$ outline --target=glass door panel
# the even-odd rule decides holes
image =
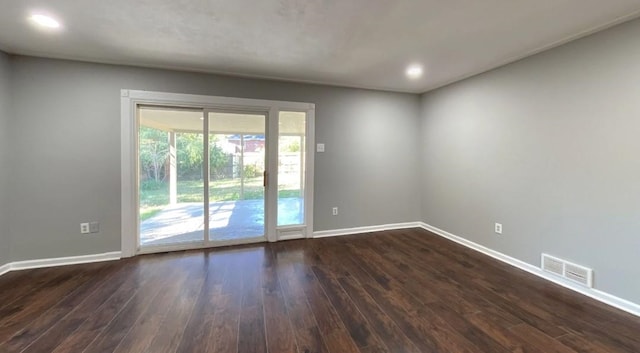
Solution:
[[[158,107],[139,107],[138,112],[139,121],[138,136],[138,162],[139,242],[141,247],[148,247],[174,245],[204,241],[204,193],[203,170],[203,114],[201,110],[193,110]]]
[[[306,156],[306,113],[302,112],[294,112],[280,111],[278,118],[279,131],[278,144],[278,179],[277,226],[285,226],[300,225],[305,223],[304,208]]]
[[[209,168],[209,240],[214,241],[236,242],[256,238],[265,238],[265,194],[264,179],[266,148],[266,116],[261,114],[208,112]]]

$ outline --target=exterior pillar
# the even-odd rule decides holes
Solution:
[[[173,132],[169,132],[169,188],[170,204],[177,204],[177,161],[176,138],[176,133],[172,131]]]
[[[244,151],[245,147],[244,140],[244,134],[240,133],[240,145],[241,149],[240,164],[240,196],[240,200],[244,200],[244,185],[245,181],[244,166]]]

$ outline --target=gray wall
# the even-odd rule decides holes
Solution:
[[[8,180],[9,167],[8,158],[9,156],[8,151],[10,147],[7,140],[8,136],[8,124],[10,113],[9,102],[10,104],[10,59],[8,55],[0,51],[0,266],[10,262],[9,254],[10,248],[10,241],[8,223],[9,204],[7,191],[9,187]]]
[[[640,21],[634,21],[516,63],[423,95],[422,142],[422,175],[421,179],[423,218],[427,223],[537,266],[542,251],[594,268],[596,288],[635,302],[640,302],[640,155]],[[501,222],[505,228],[502,237],[494,233],[494,222]]]
[[[420,97],[415,95],[226,77],[222,76],[52,60],[17,56],[12,59],[14,108],[11,129],[12,150],[19,151],[19,157],[14,159],[10,196],[12,203],[11,224],[13,261],[116,251],[120,249],[120,88],[184,93],[309,102],[316,104],[316,141],[326,144],[326,152],[316,156],[315,175],[315,230],[323,230],[419,220],[420,195],[416,193],[419,159],[414,148],[417,144]],[[83,236],[79,234],[79,223],[93,220],[102,222],[100,236]],[[331,206],[340,206],[340,216],[331,216]]]

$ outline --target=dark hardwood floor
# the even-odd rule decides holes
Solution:
[[[0,352],[239,352],[300,353],[323,352],[339,353],[464,352],[537,352],[541,353],[598,352],[640,352],[640,319],[574,293],[419,229],[412,229],[324,239],[294,241],[243,247],[142,256],[120,261],[13,272],[0,277]]]

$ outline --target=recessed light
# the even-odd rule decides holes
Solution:
[[[423,68],[421,65],[413,64],[415,65],[410,65],[406,70],[406,75],[411,79],[416,79],[420,78],[423,74]]]
[[[60,23],[56,20],[49,16],[44,15],[40,14],[34,14],[30,16],[30,20],[34,23],[41,27],[51,29],[56,29],[60,27]]]

